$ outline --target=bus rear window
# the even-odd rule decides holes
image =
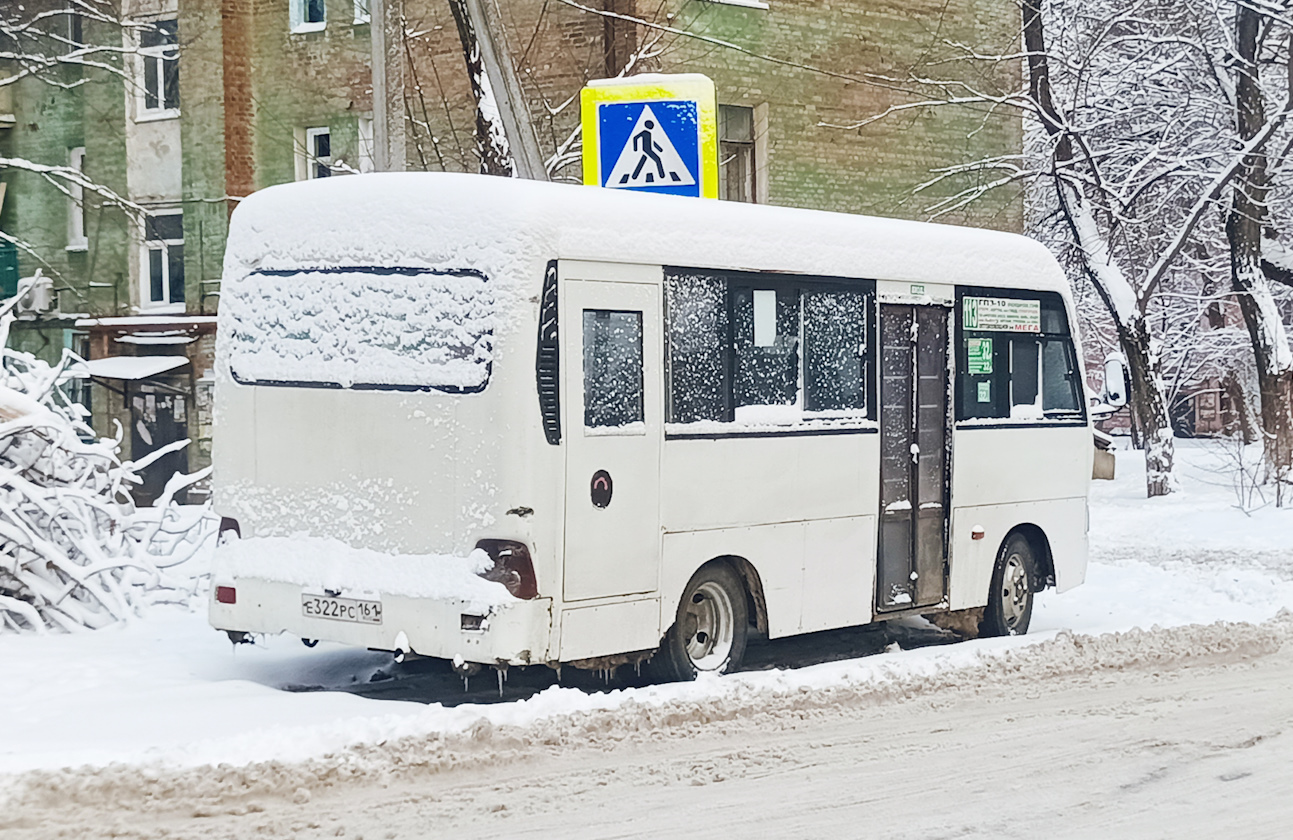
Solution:
[[[438,272],[421,269],[350,268],[285,272],[255,272],[225,291],[222,308],[232,323],[225,333],[231,372],[237,381],[250,384],[388,390],[438,390],[456,393],[483,391],[491,374],[494,321],[493,295],[485,276],[475,271]]]

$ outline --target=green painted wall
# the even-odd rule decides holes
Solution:
[[[0,228],[28,245],[19,253],[20,274],[28,276],[38,268],[56,281],[63,311],[111,315],[128,302],[124,277],[128,219],[119,207],[104,205],[104,196],[85,194],[86,249],[68,250],[69,199],[40,175],[8,168],[0,176],[8,184]],[[75,86],[69,91],[29,77],[13,85],[12,100],[16,123],[13,128],[0,130],[0,153],[39,164],[67,166],[71,148],[85,146],[85,170],[88,177],[121,195],[125,195],[124,88],[121,78],[109,72],[68,67],[61,70],[59,79]],[[88,21],[83,31],[87,41],[120,44],[120,31]]]

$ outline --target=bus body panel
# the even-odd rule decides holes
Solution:
[[[552,658],[564,662],[574,662],[655,649],[664,630],[659,625],[659,598],[638,599],[620,600],[595,606],[585,606],[564,609],[561,614],[559,635],[560,641],[559,655]]]
[[[1086,424],[1048,427],[1021,425],[998,424],[993,426],[959,426],[954,430],[953,443],[955,459],[951,492],[957,506],[1021,503],[1030,501],[1085,496],[1090,479],[1093,448],[1091,432]]]
[[[735,556],[749,561],[760,578],[767,608],[768,635],[772,639],[799,633],[803,604],[803,558],[806,522],[788,522],[753,526],[665,534],[661,574],[661,626],[666,628],[673,623],[680,598],[688,581],[698,568],[716,557]],[[869,621],[868,588],[867,596],[859,600],[860,613],[867,613],[861,622]]]
[[[950,566],[950,603],[952,610],[985,605],[996,554],[1011,530],[1022,525],[1037,525],[1047,537],[1055,570],[1057,591],[1065,591],[1083,580],[1087,556],[1086,501],[1093,449],[1090,430],[1087,424],[1050,427],[1000,424],[957,427],[953,438],[954,464],[952,484],[953,509]],[[982,527],[984,538],[972,540],[972,530]]]
[[[953,610],[981,607],[986,604],[996,556],[1009,532],[1022,525],[1034,525],[1041,529],[1051,550],[1056,579],[1056,591],[1062,592],[1082,583],[1085,576],[1088,536],[1085,525],[1086,496],[1073,498],[997,505],[954,507],[952,514],[949,608]],[[982,527],[985,537],[974,541],[972,531]]]
[[[868,430],[837,434],[791,434],[775,436],[733,434],[707,439],[665,439],[662,464],[661,518],[664,530],[671,532],[725,528],[763,523],[866,516],[875,514],[879,497],[878,482],[879,436]]]

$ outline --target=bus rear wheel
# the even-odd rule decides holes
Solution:
[[[745,651],[748,634],[748,612],[745,588],[738,574],[726,562],[714,562],[703,567],[694,574],[685,588],[676,613],[675,622],[666,633],[656,657],[660,677],[676,681],[691,681],[700,673],[726,673],[738,667]]]
[[[1022,635],[1027,632],[1033,607],[1034,580],[1036,573],[1036,564],[1031,544],[1022,534],[1013,534],[1003,545],[996,562],[990,587],[989,596],[980,630],[980,636],[1001,636]]]

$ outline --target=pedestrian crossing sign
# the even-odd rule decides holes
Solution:
[[[712,80],[700,74],[654,74],[591,82],[581,91],[584,183],[607,188],[714,198],[718,197],[718,154],[716,94]]]

